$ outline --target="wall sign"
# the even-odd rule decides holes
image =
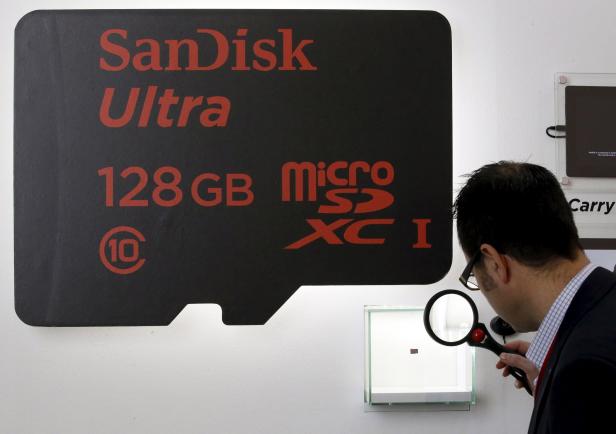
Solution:
[[[451,32],[446,18],[431,11],[284,10],[65,10],[32,12],[21,19],[15,30],[15,107],[14,120],[15,302],[18,315],[27,324],[53,326],[118,325],[167,325],[188,303],[219,303],[225,324],[264,324],[301,285],[428,284],[440,280],[450,269],[452,237],[451,86]]]
[[[574,73],[560,72],[555,74],[555,101],[556,125],[560,125],[561,131],[555,141],[557,162],[555,173],[571,206],[582,245],[586,250],[603,249],[616,249],[616,220],[614,219],[616,198],[616,148],[612,139],[610,126],[614,118],[614,108],[616,108],[616,74],[600,73]]]

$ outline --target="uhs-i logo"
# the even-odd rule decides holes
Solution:
[[[369,226],[389,226],[395,223],[395,218],[369,218],[364,215],[387,209],[395,202],[395,196],[385,188],[393,184],[395,172],[394,167],[389,161],[378,161],[372,164],[364,161],[335,161],[328,165],[321,160],[316,164],[309,162],[287,162],[282,165],[282,202],[320,202],[319,193],[324,193],[324,203],[319,203],[317,213],[327,215],[356,214],[356,218],[337,218],[328,224],[320,218],[307,218],[306,221],[313,231],[300,239],[284,247],[286,249],[299,249],[319,239],[323,239],[327,244],[334,245],[346,244],[369,245],[382,244],[386,242],[386,238],[361,236],[361,230]],[[427,239],[427,226],[431,222],[431,218],[412,218],[409,223],[415,224],[417,229],[417,237],[411,248],[432,248]],[[359,187],[358,184],[364,185],[367,180],[371,187]]]

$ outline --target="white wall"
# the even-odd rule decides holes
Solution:
[[[2,257],[0,304],[0,434],[35,433],[259,433],[278,434],[301,433],[525,433],[532,406],[531,398],[501,377],[494,367],[497,357],[486,351],[477,351],[478,403],[470,412],[363,412],[363,304],[422,305],[435,290],[459,286],[456,279],[463,267],[463,256],[455,243],[452,270],[442,281],[430,286],[365,286],[303,287],[263,326],[223,326],[218,305],[189,306],[170,327],[37,329],[20,323],[13,310],[12,121],[13,28],[18,19],[29,10],[63,8],[257,8],[434,9],[444,14],[452,25],[453,47],[454,191],[462,181],[458,176],[491,161],[503,159],[525,160],[555,168],[554,144],[543,132],[553,121],[553,74],[558,71],[581,72],[616,72],[616,57],[613,48],[616,37],[616,3],[605,1],[542,0],[340,1],[153,1],[22,1],[3,2],[0,42],[2,51],[0,97],[3,116],[0,120],[0,192],[4,206],[0,210]],[[479,295],[480,314],[486,321],[494,314]]]

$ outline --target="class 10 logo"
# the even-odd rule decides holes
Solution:
[[[329,204],[319,204],[317,212],[325,215],[347,214],[361,215],[383,210],[391,206],[395,199],[392,193],[383,188],[393,183],[395,173],[394,166],[388,161],[378,161],[373,164],[363,161],[348,162],[344,161],[336,161],[329,164],[321,161],[316,164],[309,162],[285,162],[282,167],[282,202],[318,202],[320,190],[327,188],[324,195]],[[319,218],[307,218],[306,220],[313,232],[286,246],[285,249],[299,249],[319,239],[323,239],[328,244],[339,245],[345,243],[363,245],[385,244],[386,238],[365,237],[361,235],[362,229],[371,226],[389,226],[395,223],[395,218],[339,218],[328,224]],[[427,229],[431,218],[413,218],[410,223],[416,225],[418,239],[410,246],[419,250],[433,247],[427,240]],[[358,187],[358,178],[367,178],[374,187]]]

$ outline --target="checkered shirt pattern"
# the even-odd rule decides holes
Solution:
[[[547,314],[541,323],[536,335],[532,341],[525,356],[534,363],[540,371],[552,342],[561,324],[567,310],[573,298],[584,281],[597,265],[589,263],[574,276],[564,288],[553,303]]]

